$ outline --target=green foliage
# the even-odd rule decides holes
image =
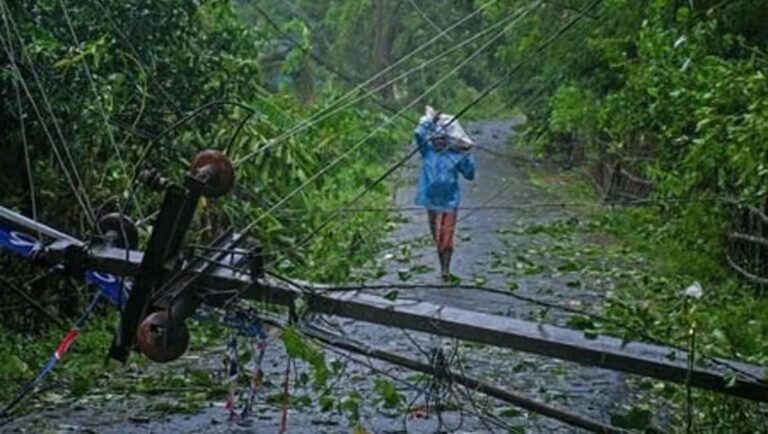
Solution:
[[[708,202],[698,203],[641,207],[613,208],[598,206],[583,209],[578,220],[555,221],[546,226],[530,225],[508,234],[542,234],[548,237],[545,247],[527,252],[531,262],[545,259],[550,270],[577,272],[579,280],[588,287],[607,288],[601,313],[612,320],[608,324],[579,314],[568,318],[568,327],[585,331],[585,335],[608,334],[630,340],[653,340],[683,347],[688,347],[690,326],[696,323],[696,351],[699,356],[734,358],[763,366],[768,365],[768,315],[768,300],[728,270],[720,257],[720,239],[723,217]],[[756,404],[710,392],[694,391],[695,425],[713,432],[732,432],[733,426],[740,426],[739,432],[756,432],[762,425],[762,416]],[[650,388],[669,405],[672,432],[683,432],[685,392],[683,387],[654,381]],[[633,409],[615,414],[612,421],[623,426],[647,426],[649,410],[656,405],[649,399]],[[683,293],[696,280],[703,286],[703,297],[694,304]],[[563,191],[559,185],[551,191],[563,198],[571,196],[571,191]]]
[[[352,425],[358,425],[360,422],[360,404],[362,397],[358,392],[354,391],[349,393],[341,402],[339,407],[346,416]]]
[[[651,421],[651,412],[647,410],[637,408],[633,408],[625,414],[616,414],[611,416],[611,424],[617,427],[626,429],[643,431],[650,427]]]
[[[112,340],[112,325],[117,316],[111,315],[106,318],[97,318],[82,331],[64,359],[53,372],[52,379],[70,383],[71,392],[75,396],[83,395],[101,378],[105,376],[107,370],[104,363],[104,352]],[[67,330],[60,328],[54,328],[44,337],[11,333],[6,330],[0,330],[0,368],[0,383],[7,385],[17,386],[0,388],[0,401],[5,402],[19,390],[20,386],[30,380],[50,357]]]
[[[304,360],[312,369],[314,376],[316,389],[321,389],[326,386],[330,375],[330,371],[325,361],[325,354],[309,342],[303,339],[300,333],[292,328],[287,328],[283,330],[282,339],[289,357],[291,358]]]
[[[586,156],[598,154],[597,142],[606,142],[610,150],[627,158],[642,157],[635,167],[658,182],[659,194],[677,196],[724,195],[738,197],[758,203],[768,197],[768,171],[764,162],[768,159],[768,133],[765,73],[765,51],[768,41],[752,27],[753,15],[765,16],[764,8],[751,1],[681,3],[670,0],[635,2],[616,0],[606,2],[548,50],[547,55],[526,73],[532,75],[509,85],[508,92],[536,93],[542,96],[523,107],[533,121],[528,136],[533,141],[538,140],[550,152],[558,148],[550,142],[567,141],[585,149]],[[531,38],[560,24],[553,17],[569,18],[577,14],[554,5],[538,8],[534,18],[509,36],[513,39]],[[511,61],[524,57],[530,50],[528,42],[499,48],[498,55]],[[585,6],[587,2],[576,2],[574,9]]]
[[[594,133],[591,130],[594,126],[596,115],[596,109],[594,101],[594,97],[589,91],[579,87],[571,85],[566,85],[558,88],[551,100],[552,106],[549,122],[549,130],[558,134],[572,134],[577,139],[584,141],[591,141]]]
[[[685,345],[689,320],[699,324],[697,339],[705,353],[746,359],[759,364],[768,364],[768,348],[764,346],[768,305],[755,289],[735,278],[723,264],[722,249],[730,217],[718,202],[694,200],[718,197],[735,197],[762,208],[768,198],[768,118],[766,74],[767,32],[755,22],[768,18],[764,3],[753,0],[654,1],[605,0],[525,69],[503,90],[507,95],[527,98],[521,108],[529,119],[524,141],[538,152],[554,159],[565,149],[572,156],[586,162],[610,152],[628,161],[632,171],[655,181],[657,198],[685,199],[679,204],[604,212],[599,224],[627,244],[613,254],[629,257],[644,255],[653,258],[655,273],[633,271],[648,268],[646,262],[628,263],[624,267],[633,269],[604,306],[609,315],[661,339]],[[547,2],[531,12],[532,17],[508,34],[507,43],[497,49],[496,55],[510,66],[527,57],[532,48],[591,2],[586,1]],[[728,431],[737,425],[745,432],[758,431],[756,407],[699,394],[697,423],[714,432]],[[705,287],[705,297],[689,319],[679,292],[695,280]],[[523,1],[510,0],[493,8],[489,16],[498,21],[510,10],[525,6]],[[560,270],[590,271],[575,259]],[[596,325],[574,319],[576,325],[591,331]],[[733,414],[742,415],[744,423],[734,422]],[[637,413],[628,420],[637,423]]]
[[[765,342],[768,335],[768,301],[728,271],[721,262],[717,235],[721,230],[717,217],[707,220],[700,217],[707,214],[707,206],[699,205],[673,214],[684,215],[682,219],[671,219],[651,209],[620,210],[606,215],[605,227],[628,243],[627,250],[641,252],[651,259],[655,273],[639,273],[615,292],[605,305],[606,313],[611,317],[634,324],[652,336],[686,346],[686,333],[691,322],[697,323],[697,352],[712,356],[733,357],[764,366],[768,365],[768,346]],[[723,432],[733,427],[736,419],[742,418],[738,424],[746,433],[762,425],[756,405],[703,392],[696,392],[696,425],[712,427],[712,432]],[[693,312],[688,312],[681,292],[694,281],[700,281],[704,289],[704,296]],[[670,392],[680,403],[685,398],[682,391],[665,387],[659,390]],[[694,226],[698,237],[687,236]]]
[[[480,13],[440,37],[437,33],[477,10],[471,2],[454,0],[403,2],[380,0],[330,0],[322,2],[307,0],[293,0],[289,3],[277,2],[259,5],[274,23],[304,45],[312,48],[314,54],[334,69],[351,79],[355,84],[365,82],[379,95],[396,107],[402,107],[423,92],[463,59],[482,45],[489,37],[483,38],[456,51],[450,56],[427,67],[425,63],[474,35],[487,24],[486,17]],[[425,101],[449,113],[458,111],[496,78],[492,69],[500,64],[493,54],[492,49],[488,50],[432,92]],[[497,116],[510,114],[514,104],[501,97],[493,96],[467,114],[476,119],[486,114]],[[269,25],[266,17],[250,2],[242,0],[237,2],[237,10],[251,24],[259,27]],[[347,80],[321,65],[315,65],[313,75],[318,82],[348,86]],[[264,57],[284,59],[295,55],[294,49],[280,44],[272,44]],[[297,74],[286,71],[286,86],[294,86]],[[413,71],[390,85],[385,83],[396,78],[402,71]],[[387,69],[396,63],[400,66],[392,70]],[[367,80],[376,74],[377,79]],[[312,30],[308,35],[303,29]],[[368,107],[376,107],[368,102]]]
[[[11,9],[8,32],[0,36],[11,41],[21,76],[8,66],[0,77],[3,100],[1,116],[10,127],[3,130],[1,140],[13,143],[1,164],[2,203],[31,214],[29,188],[23,156],[22,113],[41,220],[82,236],[91,230],[82,224],[84,211],[73,201],[55,200],[72,195],[41,126],[52,128],[54,117],[71,152],[93,207],[115,208],[121,197],[128,213],[139,220],[159,207],[158,198],[129,186],[134,166],[148,148],[146,162],[178,180],[185,169],[179,162],[186,162],[198,151],[208,147],[226,149],[233,159],[254,154],[238,168],[238,190],[205,213],[209,220],[218,221],[217,228],[228,224],[243,225],[259,218],[255,232],[266,248],[281,252],[304,237],[381,172],[380,165],[409,133],[377,126],[386,119],[379,114],[352,107],[313,123],[311,127],[286,137],[262,153],[257,149],[289,130],[305,118],[320,114],[339,98],[339,92],[328,86],[315,96],[311,78],[300,99],[316,98],[314,106],[305,108],[289,95],[266,93],[258,61],[263,48],[272,41],[258,29],[242,25],[229,2],[137,5],[132,2],[98,1],[100,7],[87,8],[73,2],[64,2],[81,45],[74,45],[58,0],[50,0],[33,5],[25,3]],[[326,280],[343,279],[358,258],[370,249],[380,231],[372,216],[350,216],[351,221],[333,223],[307,241],[304,248],[275,258],[283,269]],[[281,64],[285,74],[301,74],[309,67],[307,55],[295,48]],[[308,48],[310,31],[298,20],[286,26]],[[245,107],[215,103],[195,115],[190,122],[183,122],[186,114],[208,102],[228,100],[242,102]],[[53,114],[36,118],[32,101],[42,107],[44,95],[50,101]],[[21,111],[13,96],[21,80],[29,87],[33,101],[23,93]],[[366,196],[358,205],[375,204],[387,196],[383,187]],[[301,192],[268,214],[266,209],[306,183]],[[258,112],[246,122],[239,136],[234,136],[238,123],[250,113],[248,107]],[[343,157],[345,152],[365,138],[366,142],[359,151]],[[320,271],[313,261],[322,253],[328,266]],[[315,181],[310,178],[338,158],[338,162]],[[360,230],[339,230],[346,223]],[[211,228],[203,220],[199,234]],[[23,39],[15,37],[15,23]],[[169,125],[180,125],[160,135]],[[222,210],[225,218],[213,219]],[[142,26],[128,26],[139,19]]]
[[[381,378],[376,378],[374,381],[374,391],[378,396],[377,400],[382,404],[384,408],[391,409],[398,409],[402,407],[405,402],[405,398],[402,393],[400,393],[391,381]]]
[[[331,116],[320,116],[336,104],[342,92],[332,83],[317,82],[305,52],[293,48],[278,66],[279,73],[293,77],[293,86],[272,87],[270,63],[262,57],[275,43],[274,36],[244,23],[229,1],[157,2],[97,0],[92,6],[69,0],[63,1],[79,43],[74,41],[59,0],[4,2],[10,10],[2,9],[0,65],[0,143],[4,144],[0,168],[0,203],[32,216],[29,174],[34,182],[39,220],[85,239],[91,232],[44,132],[48,128],[61,152],[66,144],[82,180],[79,191],[86,192],[93,207],[111,211],[125,203],[127,213],[139,221],[158,209],[160,196],[130,183],[138,164],[153,166],[175,181],[181,179],[193,154],[205,148],[225,149],[233,161],[251,155],[237,167],[237,188],[227,197],[203,204],[190,238],[199,239],[231,225],[240,228],[257,220],[252,233],[272,256],[268,267],[316,280],[340,281],[375,251],[386,226],[375,213],[343,214],[317,231],[324,222],[384,172],[387,163],[412,130],[381,126],[392,119],[358,106],[348,107]],[[74,395],[84,394],[102,379],[100,370],[117,319],[112,315],[90,324],[53,376],[65,380]],[[17,386],[28,379],[56,346],[62,330],[54,329],[42,337],[33,330],[0,332],[0,381]],[[292,341],[294,354],[312,367],[317,388],[324,388],[330,374],[322,354],[313,345]],[[209,324],[193,326],[192,349],[200,349],[220,340],[223,330]],[[356,206],[380,207],[388,202],[388,189],[383,184],[361,198]],[[299,21],[285,25],[307,47],[311,47],[311,32]],[[317,119],[299,131],[285,134],[311,116]],[[29,144],[30,166],[28,171],[24,158],[24,140]],[[3,260],[3,273],[20,268],[21,260],[7,266]],[[0,398],[4,401],[15,388],[3,388]],[[176,381],[153,377],[152,385]],[[149,227],[139,228],[145,240]],[[20,107],[16,99],[17,88],[21,98]]]
[[[524,108],[534,122],[529,128],[529,137],[546,143],[561,140],[576,142],[593,154],[597,149],[589,147],[599,138],[623,156],[653,156],[641,169],[658,181],[661,193],[677,195],[701,194],[702,190],[755,200],[766,196],[765,162],[765,93],[764,74],[766,38],[751,26],[755,17],[765,15],[764,9],[752,1],[679,3],[674,1],[632,2],[615,0],[605,2],[573,29],[569,36],[562,38],[506,89],[509,93],[540,95],[526,103]],[[531,19],[510,34],[510,39],[518,42],[500,47],[496,53],[511,64],[525,57],[534,43],[559,25],[561,20],[571,18],[588,2],[575,2],[570,9],[552,3],[538,8]],[[509,9],[500,7],[493,12],[500,17]]]

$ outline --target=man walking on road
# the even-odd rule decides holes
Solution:
[[[417,205],[427,208],[430,230],[436,245],[443,279],[451,279],[450,264],[453,251],[453,241],[460,199],[458,174],[469,180],[473,180],[475,175],[475,160],[470,151],[472,143],[458,124],[448,115],[442,115],[428,106],[415,131],[415,140],[422,157],[422,165],[416,200]]]

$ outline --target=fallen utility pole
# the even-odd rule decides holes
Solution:
[[[412,330],[526,352],[613,370],[684,384],[688,382],[695,387],[761,402],[768,402],[768,386],[765,368],[717,358],[715,363],[698,364],[689,370],[687,352],[666,346],[627,341],[609,336],[587,336],[584,332],[550,325],[434,304],[415,300],[400,299],[392,301],[379,296],[358,292],[323,292],[323,286],[304,284],[291,284],[267,275],[252,284],[241,296],[245,298],[292,306],[296,298],[302,297],[306,301],[309,311]],[[210,277],[209,284],[218,285],[233,278],[231,271],[218,268]]]
[[[477,391],[519,407],[560,421],[569,425],[600,433],[623,433],[627,431],[539,402],[524,395],[508,391],[479,379],[449,369],[445,374],[448,380],[462,385],[472,390]],[[419,372],[434,376],[439,374],[435,366],[418,360],[395,353],[377,349],[309,327],[302,327],[301,331],[306,335],[332,346],[351,352],[374,358]]]
[[[326,291],[322,285],[288,281],[265,274],[257,274],[237,270],[225,264],[216,264],[212,267],[187,267],[179,272],[188,276],[194,287],[210,290],[204,301],[208,305],[221,306],[232,300],[232,294],[246,299],[295,307],[297,300],[303,299],[309,311],[423,332],[541,355],[692,386],[755,401],[768,402],[768,385],[763,367],[723,359],[698,363],[690,369],[688,365],[688,353],[683,350],[659,345],[625,341],[616,337],[601,336],[591,337],[580,331],[528,321],[413,300],[400,299],[392,301],[382,297],[357,291],[341,292]],[[144,257],[144,252],[104,246],[82,251],[83,243],[57,231],[42,226],[8,210],[0,209],[0,218],[7,225],[27,230],[27,237],[39,230],[55,239],[45,247],[45,258],[60,262],[79,253],[82,257],[80,266],[125,276],[136,276]],[[170,273],[173,264],[165,263],[165,273]],[[231,234],[234,240],[240,235]]]

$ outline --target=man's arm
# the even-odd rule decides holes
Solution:
[[[414,136],[416,144],[422,156],[427,152],[428,146],[430,146],[428,138],[430,133],[433,128],[433,121],[429,117],[424,116],[420,120],[419,124],[414,132]]]
[[[474,180],[475,176],[475,159],[473,154],[467,152],[462,158],[459,162],[458,166],[458,170],[462,175],[462,176],[468,180]]]

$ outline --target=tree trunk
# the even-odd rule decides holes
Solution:
[[[399,20],[397,15],[400,3],[386,0],[374,0],[373,4],[374,12],[374,42],[373,59],[378,71],[382,71],[389,67],[392,63],[394,42],[398,32],[399,26]],[[394,95],[394,88],[392,84],[388,84],[379,90],[379,94],[387,100],[391,100]],[[383,73],[379,80],[379,85],[383,84],[389,81],[392,76],[391,72]]]

